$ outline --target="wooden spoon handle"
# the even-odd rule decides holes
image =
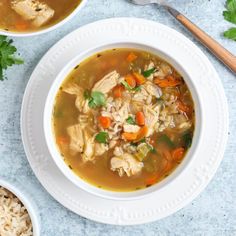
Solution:
[[[172,15],[190,31],[191,31],[196,38],[204,45],[220,60],[230,69],[235,73],[236,73],[236,57],[227,50],[211,37],[193,23],[186,17],[176,10],[172,8],[169,6],[164,6]]]

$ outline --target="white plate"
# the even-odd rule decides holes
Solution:
[[[63,205],[74,212],[82,216],[95,221],[111,224],[128,225],[141,224],[157,220],[172,214],[192,201],[207,185],[214,174],[222,159],[227,141],[228,125],[228,114],[227,103],[221,83],[215,70],[204,54],[189,40],[181,34],[163,25],[148,20],[129,18],[115,18],[96,22],[85,26],[73,32],[64,38],[49,50],[36,67],[27,86],[22,105],[21,122],[22,138],[28,159],[35,174],[41,183],[52,196]],[[127,201],[110,200],[93,195],[78,188],[63,175],[52,160],[44,138],[43,125],[43,114],[46,98],[51,85],[62,68],[73,58],[83,52],[100,45],[110,44],[116,42],[129,42],[145,45],[158,45],[167,55],[171,55],[176,61],[181,63],[182,68],[190,75],[192,82],[197,89],[201,102],[203,129],[199,146],[195,154],[196,158],[192,159],[187,168],[166,186],[143,198]]]

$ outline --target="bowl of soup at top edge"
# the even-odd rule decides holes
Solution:
[[[151,46],[133,43],[117,43],[108,45],[102,45],[80,54],[65,66],[52,84],[46,101],[44,113],[44,130],[46,142],[52,158],[65,177],[81,189],[98,196],[109,199],[128,200],[140,198],[166,187],[182,174],[186,169],[191,161],[198,146],[201,130],[201,107],[198,94],[190,77],[179,62],[175,61],[172,57],[159,49]]]
[[[87,0],[27,0],[1,0],[0,3],[1,14],[0,15],[0,34],[3,35],[19,37],[32,36],[42,34],[48,32],[57,28],[61,26],[68,21],[74,16],[78,13],[85,4]]]

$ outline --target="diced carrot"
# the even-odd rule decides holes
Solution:
[[[113,90],[113,94],[115,98],[118,98],[122,97],[122,94],[124,90],[124,87],[122,85],[118,85],[114,87]]]
[[[127,61],[131,63],[132,62],[137,59],[137,55],[136,55],[132,52],[130,53],[129,54],[126,59]]]
[[[148,132],[148,127],[147,126],[143,126],[143,128],[142,126],[138,132],[137,137],[135,141],[136,142],[138,142],[144,138],[145,138]]]
[[[135,77],[131,74],[129,74],[125,76],[125,80],[129,85],[131,88],[137,87],[136,86],[136,82]]]
[[[135,133],[131,133],[125,132],[122,134],[122,137],[128,141],[131,141],[138,142],[144,138],[145,138],[148,132],[148,127],[146,126],[142,126],[144,127],[141,127],[139,131]]]
[[[178,79],[173,77],[172,75],[169,75],[167,76],[163,79],[162,79],[158,77],[154,79],[154,83],[158,85],[158,86],[162,88],[169,87],[173,87],[177,86],[181,84],[181,80]]]
[[[172,151],[172,158],[174,161],[178,161],[182,159],[184,155],[185,149],[182,147],[178,148],[176,148],[176,149]]]
[[[154,176],[152,177],[151,177],[146,180],[146,184],[148,185],[152,185],[156,183],[158,180],[158,176]]]
[[[146,78],[142,75],[140,73],[134,72],[133,74],[135,78],[137,85],[141,85],[145,83],[146,82]]]
[[[99,116],[98,119],[101,126],[106,129],[110,127],[111,123],[111,119],[109,117],[103,116]]]
[[[69,142],[69,138],[68,138],[65,136],[58,136],[57,139],[57,143],[60,145],[68,144]]]
[[[136,113],[136,123],[140,126],[146,125],[145,124],[145,117],[143,112],[140,111]]]
[[[188,113],[190,110],[190,108],[181,101],[179,101],[181,100],[177,101],[177,106],[179,110],[185,113]]]
[[[122,135],[122,137],[128,141],[135,141],[137,138],[137,133],[132,133],[124,132]]]

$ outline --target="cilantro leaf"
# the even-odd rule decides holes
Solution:
[[[133,91],[137,92],[141,90],[141,86],[138,86],[133,88],[124,80],[120,83],[129,91]]]
[[[156,71],[156,68],[152,68],[148,70],[142,72],[142,75],[147,78]]]
[[[93,99],[95,104],[96,104],[97,107],[106,105],[106,101],[105,96],[102,92],[97,91],[93,91],[91,94],[91,98]]]
[[[127,123],[133,125],[137,124],[136,123],[134,119],[130,116],[126,119],[126,121]]]
[[[99,132],[95,137],[95,139],[97,142],[106,144],[109,137],[109,136],[107,132]]]
[[[236,12],[236,1],[234,0],[227,0],[226,5],[226,9],[231,12]]]
[[[236,12],[224,11],[223,13],[224,19],[232,23],[236,24]]]
[[[12,66],[16,64],[16,65],[23,64],[23,60],[15,57],[14,53],[15,54],[17,50],[15,46],[12,45],[13,41],[14,40],[10,40],[5,36],[0,35],[0,80],[4,81],[3,71]]]
[[[224,32],[224,37],[229,38],[227,39],[231,39],[235,41],[236,41],[236,28],[230,28],[230,29]]]
[[[89,103],[88,104],[90,108],[95,108],[103,106],[107,105],[106,104],[106,100],[105,95],[101,92],[97,91],[93,91],[91,94],[91,96],[88,90],[85,90],[84,94],[84,98],[89,100]]]
[[[224,19],[232,23],[236,24],[236,0],[227,0],[226,5],[226,7],[227,11],[223,11],[223,13]]]

